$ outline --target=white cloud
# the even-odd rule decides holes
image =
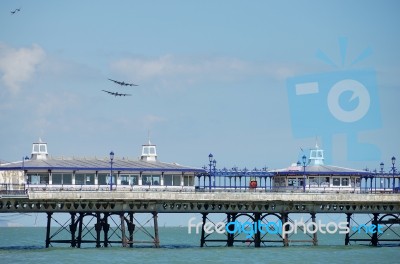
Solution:
[[[43,49],[38,45],[34,44],[29,48],[22,48],[16,49],[0,43],[0,67],[1,79],[7,89],[13,94],[17,94],[21,88],[22,84],[30,80],[34,74],[38,65],[43,61],[45,57],[45,53]]]

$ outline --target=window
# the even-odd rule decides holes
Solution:
[[[47,173],[45,174],[28,174],[28,184],[49,184],[49,174]]]
[[[132,174],[121,174],[120,177],[121,181],[121,185],[138,185],[138,181],[139,175],[135,174],[131,175]]]
[[[150,154],[154,155],[155,153],[155,147],[150,147],[149,150]]]
[[[184,179],[184,186],[194,186],[194,177],[192,176],[186,176],[185,174]]]
[[[45,153],[43,152],[47,152],[46,149],[46,145],[42,144],[40,146],[39,144],[40,150],[40,152]]]
[[[84,185],[85,183],[84,178],[85,180],[85,175],[83,174],[75,174],[75,185]]]
[[[333,180],[333,186],[340,186],[340,178],[334,177]]]
[[[120,177],[121,181],[121,185],[129,185],[129,183],[130,175],[121,174]]]
[[[288,178],[288,186],[292,186],[294,187],[299,186],[298,183],[298,182],[297,178]]]
[[[104,185],[108,184],[108,178],[109,174],[98,174],[98,184],[100,185]]]
[[[52,184],[55,185],[61,185],[62,183],[62,176],[64,175],[60,174],[57,174],[53,173],[52,176]]]
[[[344,186],[349,186],[349,179],[347,178],[342,178],[341,185]]]
[[[173,184],[173,175],[164,175],[164,185],[167,186],[172,186]]]
[[[143,175],[142,178],[142,185],[160,185],[160,175]]]
[[[72,174],[63,174],[62,176],[63,184],[69,185],[72,184]]]
[[[278,186],[277,187],[281,186],[285,186],[285,178],[283,177],[279,177],[279,176],[275,178],[273,178],[273,182],[274,186]]]
[[[164,175],[164,185],[167,186],[180,186],[181,184],[181,175]]]

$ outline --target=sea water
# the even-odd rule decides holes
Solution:
[[[136,246],[132,248],[122,246],[118,244],[114,244],[108,247],[95,248],[95,244],[85,244],[80,248],[72,248],[67,244],[52,244],[50,248],[45,248],[46,227],[0,227],[0,263],[128,263],[351,263],[400,263],[400,246],[389,246],[375,247],[353,243],[348,246],[344,246],[344,235],[334,234],[325,235],[318,234],[318,246],[312,246],[312,243],[293,243],[288,247],[283,247],[283,243],[270,243],[256,249],[251,241],[235,242],[234,247],[226,247],[224,243],[207,242],[205,247],[200,247],[200,235],[193,232],[189,235],[187,227],[159,227],[160,248],[155,248],[150,244]],[[53,229],[52,233],[58,231]]]

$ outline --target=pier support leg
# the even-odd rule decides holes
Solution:
[[[79,223],[78,230],[77,247],[80,248],[81,248],[82,239],[82,235],[83,223],[84,213],[80,213],[78,220]]]
[[[108,241],[108,232],[110,228],[110,225],[108,223],[108,217],[111,215],[108,213],[104,213],[103,224],[102,224],[104,232],[104,247],[108,247],[109,242]]]
[[[288,220],[288,213],[282,213],[281,216],[282,225],[284,225]],[[285,232],[285,234],[283,238],[283,244],[285,247],[289,246],[289,243],[288,236],[287,232]],[[285,231],[289,231],[288,230],[289,226],[286,225],[285,227]]]
[[[128,224],[129,239],[130,243],[130,246],[132,249],[133,245],[133,235],[135,228],[135,224],[133,224],[133,219],[134,221],[133,214],[131,211],[129,214],[129,220],[130,220]]]
[[[349,230],[351,230],[350,224],[352,213],[346,213],[347,219],[346,217],[348,231]],[[345,241],[345,245],[349,245],[350,241],[350,231],[347,234],[346,232]]]
[[[46,237],[46,248],[49,248],[50,244],[50,232],[51,224],[52,212],[47,212],[47,220]]]
[[[100,213],[96,213],[96,217],[97,221],[95,225],[96,237],[96,248],[100,248],[101,246],[100,242],[100,238],[101,234],[102,226],[101,220]]]
[[[200,247],[204,247],[205,241],[205,232],[204,228],[206,223],[208,213],[202,213],[202,227],[201,236]]]
[[[317,225],[316,222],[316,215],[315,213],[311,213],[311,219],[313,223],[313,245],[316,246],[318,245],[317,231],[316,233],[317,230],[315,230]]]
[[[372,234],[371,241],[372,246],[378,246],[378,232],[376,229],[375,232]],[[379,213],[374,213],[373,216],[374,217],[372,221],[372,224],[376,226],[377,228],[378,224],[378,221]]]
[[[71,237],[71,247],[76,247],[76,228],[77,230],[75,219],[76,213],[70,213],[71,215],[71,223],[69,227],[70,227]]]
[[[228,233],[227,236],[227,245],[228,247],[232,247],[234,243],[234,240],[235,234]],[[235,222],[236,220],[236,214],[232,213],[233,214],[227,213],[227,223],[231,222]],[[230,225],[229,227],[232,231],[236,228],[234,226]]]
[[[154,225],[154,244],[156,248],[159,248],[160,246],[159,236],[158,225],[158,213],[156,212],[153,213]]]
[[[125,232],[125,220],[124,213],[121,213],[120,215],[121,225],[121,229],[122,245],[123,247],[127,247],[127,240]]]
[[[254,226],[258,228],[255,230],[254,239],[255,247],[258,248],[261,246],[261,235],[258,224],[261,217],[261,214],[259,213],[255,213],[254,216]]]

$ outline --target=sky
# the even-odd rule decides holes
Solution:
[[[207,165],[209,152],[213,154],[219,168],[283,168],[297,161],[317,144],[325,150],[326,163],[357,169],[378,169],[382,160],[388,170],[392,156],[398,156],[400,148],[398,115],[400,111],[398,82],[400,58],[399,45],[400,5],[399,1],[315,1],[311,0],[289,1],[89,1],[7,0],[0,2],[0,157],[1,162],[20,160],[31,153],[31,144],[40,138],[48,144],[49,155],[57,157],[107,157],[111,150],[119,157],[139,157],[142,145],[149,139],[157,146],[158,160],[196,167]],[[138,84],[134,87],[120,87],[108,78]],[[112,96],[101,90],[133,94],[125,97]],[[11,14],[17,7],[21,10]]]

